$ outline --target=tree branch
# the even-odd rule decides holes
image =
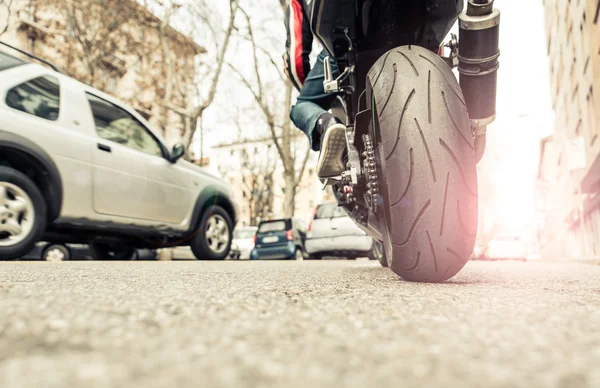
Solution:
[[[310,147],[309,147],[306,152],[301,169],[300,170],[297,177],[296,176],[295,186],[298,186],[300,183],[304,174],[304,172],[306,168],[308,160],[309,159],[311,150]]]
[[[207,98],[203,102],[200,106],[197,107],[195,114],[196,117],[201,117],[205,109],[208,108],[213,101],[216,94],[217,87],[220,77],[227,49],[234,26],[235,19],[239,6],[238,0],[230,0],[230,16],[228,26],[226,30],[223,44],[217,58],[217,67],[214,74]]]
[[[277,139],[277,135],[275,129],[276,126],[274,120],[273,114],[269,111],[268,107],[264,101],[262,100],[262,96],[257,93],[254,89],[250,83],[241,73],[240,71],[228,63],[228,65],[233,72],[236,73],[242,82],[252,94],[256,102],[262,111],[264,115],[267,120],[267,125],[271,133],[272,138],[274,142],[278,152],[278,153],[283,161],[285,155],[284,151],[281,145]]]
[[[6,18],[6,22],[4,28],[3,27],[1,31],[0,29],[0,36],[8,31],[9,25],[10,25],[11,11],[13,0],[0,0],[0,6],[2,6],[6,7],[7,13]]]

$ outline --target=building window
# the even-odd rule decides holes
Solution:
[[[12,108],[47,120],[54,121],[58,120],[60,105],[60,89],[57,77],[43,76],[21,84],[9,90],[6,97],[6,104]]]

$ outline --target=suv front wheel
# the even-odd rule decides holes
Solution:
[[[222,207],[216,205],[209,208],[204,212],[197,230],[190,243],[191,248],[194,255],[198,260],[224,260],[229,253],[232,241],[232,222],[230,216]]]
[[[30,252],[41,237],[46,227],[47,207],[43,197],[36,185],[25,175],[18,171],[8,167],[0,166],[0,260],[7,260],[16,259]]]

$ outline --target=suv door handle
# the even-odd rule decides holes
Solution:
[[[97,145],[99,150],[111,153],[111,148],[110,146],[98,143],[98,145]]]

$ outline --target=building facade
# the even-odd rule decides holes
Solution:
[[[538,201],[543,204],[545,219],[543,229],[547,236],[539,238],[545,243],[541,250],[555,255],[579,257],[600,255],[600,199],[597,195],[600,188],[600,127],[598,111],[600,84],[600,2],[593,0],[544,0],[545,12],[547,47],[550,65],[550,77],[553,108],[555,112],[555,124],[552,139],[543,139],[538,180]]]
[[[180,140],[183,133],[184,119],[178,112],[185,111],[194,94],[196,59],[205,50],[188,37],[165,25],[149,11],[134,0],[89,0],[78,2],[63,0],[14,0],[8,9],[5,3],[0,12],[0,40],[49,61],[72,77],[119,98],[133,107],[156,128],[161,130],[170,146]],[[171,79],[168,87],[165,79]],[[2,45],[1,50],[10,50]]]
[[[273,140],[269,137],[253,140],[242,140],[215,146],[212,150],[210,168],[214,173],[224,177],[234,190],[234,197],[240,208],[239,225],[255,225],[262,220],[282,217],[284,213],[284,169]],[[296,191],[294,215],[309,222],[315,208],[321,202],[330,201],[334,199],[330,189],[324,189],[316,174],[315,168],[318,154],[311,152],[302,177]],[[308,148],[308,144],[305,135],[300,133],[291,140],[296,148],[296,170],[300,171],[304,156]]]

